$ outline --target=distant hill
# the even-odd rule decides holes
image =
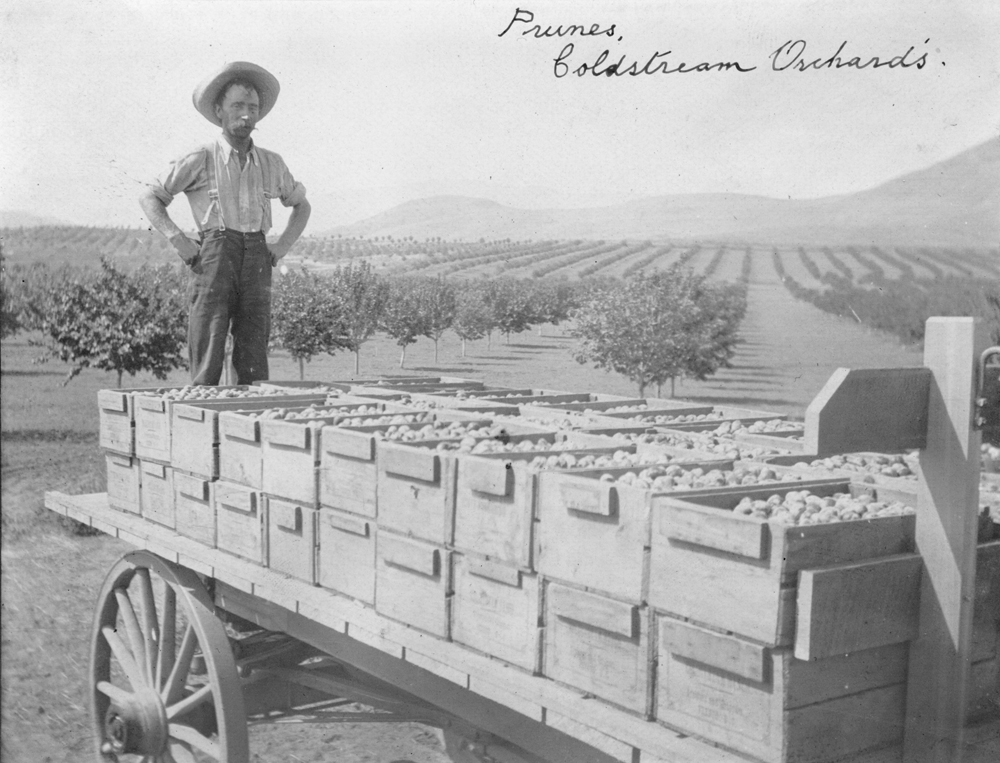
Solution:
[[[0,210],[0,228],[34,227],[43,226],[57,226],[70,225],[72,224],[52,217],[43,217],[21,210]]]
[[[480,198],[441,196],[411,200],[362,221],[312,235],[337,234],[348,236],[441,237],[460,240],[580,238],[599,239],[687,239],[810,244],[866,244],[995,246],[1000,239],[1000,137],[922,170],[912,172],[863,192],[810,200],[785,200],[741,194],[694,194],[653,197],[613,206],[573,209],[521,209]]]

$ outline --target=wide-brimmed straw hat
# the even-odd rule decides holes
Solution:
[[[235,78],[244,78],[253,83],[259,97],[259,119],[267,115],[274,105],[280,90],[279,83],[273,75],[261,67],[249,62],[231,62],[226,64],[203,81],[195,88],[192,98],[195,108],[207,119],[215,125],[221,125],[221,121],[216,116],[214,106],[216,98],[224,86]]]

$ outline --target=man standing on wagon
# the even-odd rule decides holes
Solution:
[[[263,68],[247,62],[229,63],[203,81],[193,92],[194,107],[208,120],[223,129],[219,137],[183,155],[140,195],[140,204],[153,226],[168,238],[190,270],[188,340],[192,384],[217,385],[223,370],[227,333],[233,334],[233,364],[238,385],[268,378],[267,346],[269,337],[272,270],[302,234],[311,211],[303,184],[295,181],[279,154],[257,147],[250,136],[258,121],[270,112],[280,91],[277,79]],[[166,207],[182,191],[187,197],[200,232],[198,243],[187,237],[168,215]],[[271,200],[276,198],[292,210],[286,229],[276,243],[268,245],[265,236],[271,226]]]

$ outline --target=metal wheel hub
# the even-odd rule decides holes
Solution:
[[[166,713],[162,700],[157,693],[147,691],[135,694],[135,700],[122,706],[116,703],[110,705],[105,716],[104,735],[109,751],[118,754],[158,755],[166,749],[169,734]]]

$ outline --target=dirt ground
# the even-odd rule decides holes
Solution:
[[[2,756],[5,763],[66,763],[90,759],[90,735],[86,710],[88,643],[95,598],[105,573],[127,546],[104,536],[79,537],[42,506],[45,490],[83,493],[104,491],[104,465],[97,441],[96,390],[114,386],[113,375],[88,370],[65,387],[60,385],[68,369],[60,364],[34,365],[29,361],[37,352],[22,335],[2,344],[2,654]],[[768,260],[759,260],[752,278],[749,311],[734,366],[707,382],[678,384],[677,396],[775,410],[797,418],[838,366],[876,367],[920,365],[920,352],[792,299],[779,282]],[[576,363],[571,356],[572,341],[560,327],[549,327],[512,337],[509,345],[500,338],[470,344],[467,358],[461,357],[458,340],[448,334],[440,344],[440,363],[433,364],[433,343],[424,339],[407,351],[406,371],[480,378],[497,385],[560,388],[632,395],[637,391],[629,381]],[[348,723],[333,726],[255,727],[251,730],[255,761],[284,762],[335,760],[341,763],[438,763],[447,759],[438,732],[418,724]],[[398,373],[399,350],[390,340],[374,339],[362,348],[361,375]],[[317,359],[307,366],[307,379],[350,378],[354,368],[353,355]],[[271,378],[298,378],[298,367],[281,355],[274,357]],[[126,379],[126,386],[162,385],[150,378]],[[171,381],[184,383],[184,373],[176,373]]]

